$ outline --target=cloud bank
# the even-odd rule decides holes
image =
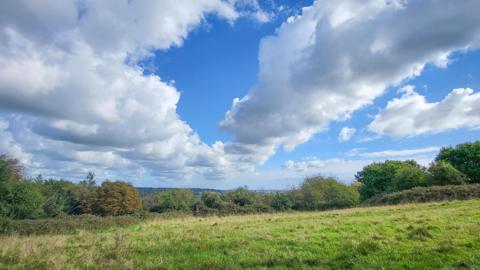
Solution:
[[[157,76],[144,74],[137,61],[152,56],[155,50],[165,50],[174,46],[180,46],[191,31],[203,23],[207,15],[213,14],[231,23],[241,16],[261,12],[256,1],[193,0],[181,1],[163,0],[136,1],[52,0],[44,1],[18,0],[7,0],[0,3],[0,110],[3,111],[0,128],[1,149],[17,157],[35,154],[36,159],[25,165],[42,173],[47,166],[52,174],[71,171],[83,172],[92,168],[114,170],[121,167],[135,175],[147,168],[156,178],[165,179],[184,178],[196,173],[203,173],[213,176],[221,174],[229,165],[218,143],[212,146],[204,144],[188,124],[181,120],[176,109],[181,94],[174,86],[164,82]]]
[[[260,46],[258,83],[242,98],[236,99],[219,126],[235,138],[234,145],[256,149],[258,160],[266,160],[279,146],[288,151],[307,141],[319,132],[326,130],[332,121],[342,121],[350,118],[353,112],[370,104],[390,86],[398,85],[405,80],[420,75],[426,65],[447,66],[451,53],[478,48],[480,38],[480,18],[475,10],[480,10],[480,1],[468,0],[462,2],[426,0],[409,1],[399,0],[336,1],[318,0],[313,6],[304,8],[301,15],[289,18],[273,35],[263,39]]]

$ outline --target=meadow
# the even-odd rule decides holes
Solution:
[[[358,208],[320,212],[299,212],[219,217],[199,217],[189,216],[155,219],[126,227],[95,231],[78,231],[68,234],[33,236],[0,236],[0,269],[268,269],[431,269],[480,269],[480,200],[446,202]]]

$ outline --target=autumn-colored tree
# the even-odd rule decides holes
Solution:
[[[115,182],[110,182],[108,181],[103,183],[98,189],[96,193],[95,200],[93,203],[93,213],[99,215],[107,216],[108,215],[119,215],[132,214],[142,207],[142,200],[137,190],[131,184],[119,181]]]

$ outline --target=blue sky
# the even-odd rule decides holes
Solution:
[[[336,177],[347,184],[354,180],[354,173],[369,163],[392,159],[414,159],[427,166],[441,147],[480,139],[480,21],[474,11],[480,8],[478,1],[471,0],[455,5],[431,0],[393,1],[378,0],[337,2],[332,0],[313,1],[195,0],[178,3],[174,1],[73,1],[53,0],[46,7],[29,0],[16,2],[0,4],[0,101],[0,151],[21,160],[28,174],[79,180],[89,171],[94,171],[100,179],[124,179],[140,186],[232,188],[245,185],[252,188],[280,189],[299,184],[305,177],[318,174]]]

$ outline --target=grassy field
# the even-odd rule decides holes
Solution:
[[[200,218],[190,217],[149,221],[142,224],[100,232],[79,232],[74,234],[24,237],[18,236],[5,236],[0,238],[0,269],[241,269],[284,269],[288,268],[301,269],[480,269],[480,200],[438,203],[366,208],[321,212],[297,213]]]

